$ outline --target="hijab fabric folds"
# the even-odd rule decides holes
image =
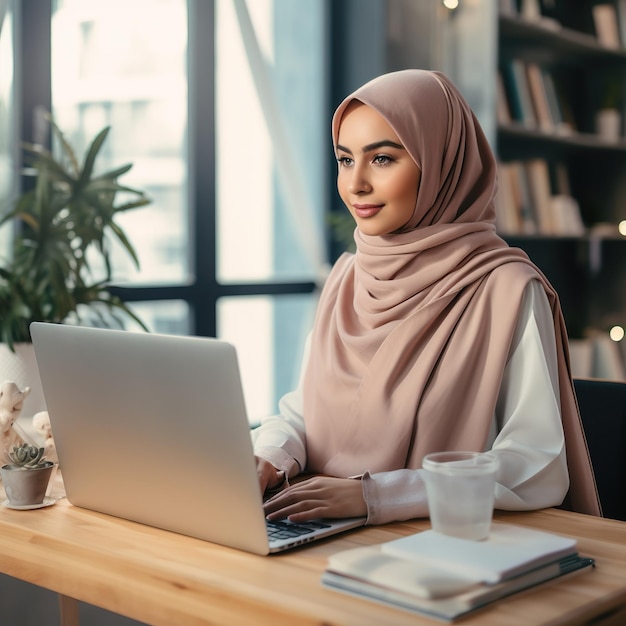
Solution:
[[[549,283],[521,250],[511,248],[495,233],[496,166],[494,156],[474,115],[454,85],[441,73],[419,70],[405,70],[380,76],[363,86],[342,102],[333,116],[332,133],[336,145],[343,112],[354,99],[376,110],[386,119],[422,172],[414,215],[398,234],[371,237],[355,230],[356,254],[344,254],[333,267],[321,296],[312,338],[311,356],[304,380],[304,399],[309,471],[339,476],[421,467],[422,457],[432,451],[461,449],[484,450],[517,322],[523,292],[531,279],[542,282],[553,312],[557,344],[560,396],[570,481],[567,506],[582,513],[600,514],[597,493],[571,379],[566,332],[557,295]]]

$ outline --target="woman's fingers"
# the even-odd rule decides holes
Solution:
[[[366,505],[363,498],[361,485],[359,480],[324,477],[315,477],[284,489],[264,503],[264,509],[268,519],[280,519],[287,518],[293,521],[303,521],[325,517],[329,518],[361,516],[366,514]]]

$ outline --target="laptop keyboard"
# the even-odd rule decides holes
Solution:
[[[303,523],[295,523],[284,520],[274,521],[266,520],[266,524],[268,535],[270,539],[289,539],[306,535],[321,529],[331,528],[329,524],[316,521],[310,521]]]

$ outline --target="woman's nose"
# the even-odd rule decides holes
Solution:
[[[355,165],[352,170],[352,175],[349,182],[348,188],[349,192],[354,194],[371,192],[372,187],[371,183],[364,168]]]

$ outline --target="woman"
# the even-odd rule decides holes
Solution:
[[[494,506],[501,509],[526,510],[562,504],[589,514],[600,514],[595,484],[571,381],[566,332],[556,292],[521,250],[510,248],[495,232],[496,159],[475,117],[455,86],[441,73],[407,69],[384,75],[364,85],[341,103],[333,116],[332,133],[338,164],[338,192],[355,220],[356,255],[344,254],[335,265],[323,289],[298,389],[281,399],[280,414],[266,419],[253,435],[261,489],[282,489],[265,503],[267,518],[300,521],[316,518],[367,515],[367,523],[375,524],[429,515],[420,462],[427,453],[446,449],[491,450],[500,458]],[[288,480],[302,471],[316,476],[289,486]]]

